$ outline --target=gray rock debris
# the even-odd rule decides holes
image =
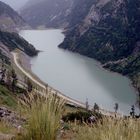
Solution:
[[[13,111],[10,110],[5,107],[0,107],[0,120],[1,120],[5,121],[9,123],[13,126],[17,128],[20,126],[22,126],[25,121],[26,120],[22,118]]]

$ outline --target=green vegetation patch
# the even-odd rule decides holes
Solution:
[[[8,89],[1,85],[0,86],[0,105],[4,105],[9,107],[12,108],[16,108],[17,104],[17,100],[13,93],[8,90]]]

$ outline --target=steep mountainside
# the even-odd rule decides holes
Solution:
[[[0,32],[0,43],[1,43],[9,48],[10,52],[11,51],[17,48],[18,49],[22,50],[23,51],[30,56],[38,55],[37,54],[38,51],[30,44],[16,33],[12,33],[1,31]]]
[[[101,4],[101,6],[98,1],[95,5],[94,3],[89,10],[88,14],[84,18],[82,22],[79,22],[79,24],[67,34],[68,38],[66,38],[64,43],[72,43],[68,45],[63,46],[74,51],[77,51],[86,55],[97,58],[98,59],[103,62],[106,62],[112,60],[116,60],[120,59],[125,58],[130,55],[135,51],[136,51],[135,47],[139,44],[139,35],[140,33],[138,32],[140,29],[139,25],[140,21],[140,12],[139,7],[140,3],[138,0],[134,0],[138,2],[137,3],[131,0],[129,2],[124,0],[111,0],[105,4]],[[69,42],[69,39],[73,41]],[[137,48],[137,51],[139,51],[139,48]],[[103,1],[105,0],[101,0],[99,1]]]
[[[11,7],[4,3],[0,1],[0,29],[2,30],[11,31],[15,31],[19,28],[24,27],[28,27],[28,26],[23,19],[19,16],[17,12],[12,9]]]
[[[1,55],[0,59],[1,59],[5,57],[9,58],[5,60],[11,59],[10,58],[10,51],[11,51],[17,48],[23,51],[27,54],[31,56],[33,56],[37,54],[37,50],[30,44],[18,35],[18,33],[14,33],[13,31],[17,31],[18,28],[22,29],[23,28],[27,25],[24,21],[11,7],[0,1],[0,57]]]
[[[75,1],[78,1],[76,0],[38,0],[40,1],[35,0],[31,0],[22,8],[21,13],[22,17],[32,26],[35,27],[41,26],[48,27],[62,27],[67,26],[68,22],[68,17],[70,14],[73,8]]]
[[[1,127],[1,122],[3,118],[5,119],[4,124],[4,126],[6,125],[5,121],[8,121],[10,118],[11,116],[11,121],[9,122],[16,122],[15,115],[9,112],[8,114],[7,110],[8,111],[5,107],[8,107],[8,109],[13,108],[11,109],[16,109],[18,100],[21,93],[25,93],[25,90],[20,88],[17,83],[18,83],[18,80],[23,80],[22,74],[17,69],[13,63],[13,57],[11,53],[12,50],[18,49],[22,51],[23,51],[23,55],[25,53],[30,56],[34,56],[37,55],[38,52],[34,47],[21,37],[19,35],[17,32],[17,28],[25,27],[23,26],[26,25],[26,24],[22,18],[10,7],[2,2],[0,2],[0,121],[0,128],[2,128],[3,126]],[[4,132],[0,132],[0,140],[1,139],[6,139],[2,137],[1,138],[1,134]],[[3,114],[3,111],[5,115],[5,111],[6,113],[6,115],[5,116],[1,115]],[[17,123],[14,123],[14,125],[15,127]],[[4,108],[2,109],[3,106]]]
[[[1,43],[0,44],[0,62],[1,64],[1,59],[4,63],[9,64],[10,64],[11,55],[10,54],[9,50],[6,46]]]
[[[64,41],[59,47],[73,51],[96,59],[104,63],[104,67],[111,69],[111,70],[119,72],[130,77],[133,81],[135,86],[140,88],[140,77],[139,79],[140,67],[139,61],[140,53],[140,1],[138,0],[52,0],[43,0],[39,1],[35,0],[30,0],[28,4],[30,4],[25,6],[21,12],[23,16],[29,23],[35,27],[43,25],[46,27],[67,27],[66,36]]]
[[[140,70],[140,31],[140,0],[100,0],[98,1],[94,0],[94,2],[92,5],[86,7],[86,14],[81,18],[81,14],[80,10],[78,10],[81,4],[75,6],[75,13],[77,13],[76,17],[72,17],[74,22],[76,18],[76,22],[73,27],[69,29],[66,33],[66,37],[64,41],[59,47],[83,54],[90,57],[95,58],[103,63],[108,63],[104,65],[106,68],[110,68],[111,70],[119,72],[125,75],[129,75],[134,81],[138,81],[134,85],[140,88],[140,80],[139,76]],[[80,9],[84,9],[87,3],[92,3],[93,0],[82,0],[86,3],[81,5],[84,7]],[[79,16],[79,20],[77,19]]]

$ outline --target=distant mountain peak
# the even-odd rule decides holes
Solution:
[[[68,16],[71,12],[73,7],[73,4],[75,0],[43,0],[39,1],[35,0],[29,0],[29,2],[22,8],[20,12],[22,16],[31,26],[36,27],[42,26],[47,27],[66,27],[68,23]]]

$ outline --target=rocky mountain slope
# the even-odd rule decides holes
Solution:
[[[140,10],[140,0],[52,0],[45,0],[37,1],[30,0],[29,6],[26,5],[21,12],[23,16],[29,23],[35,27],[43,25],[46,27],[66,27],[67,31],[65,32],[66,36],[65,40],[59,47],[91,57],[96,59],[103,63],[105,67],[131,77],[136,87],[140,88],[140,80],[139,76],[140,70],[140,66],[139,62],[140,56]]]
[[[81,22],[70,31],[67,32],[67,35],[65,40],[64,43],[72,43],[68,45],[63,46],[74,51],[78,51],[82,53],[91,57],[94,57],[103,62],[106,62],[112,60],[112,61],[120,59],[125,58],[133,53],[139,52],[139,47],[137,46],[139,43],[139,33],[138,31],[140,30],[139,25],[140,20],[139,15],[140,14],[139,7],[140,4],[138,0],[134,0],[138,2],[137,3],[131,0],[129,0],[129,2],[125,0],[100,0],[100,2],[97,2],[91,6],[88,12],[85,16]],[[108,3],[101,3],[101,1],[105,1]],[[69,42],[69,39],[73,41]],[[93,0],[88,0],[91,1]]]
[[[18,30],[19,29],[25,28],[25,25],[27,28],[27,25],[23,19],[19,16],[17,12],[14,11],[11,7],[4,3],[0,1],[0,63],[1,61],[1,60],[7,64],[10,64],[10,62],[12,58],[10,51],[13,51],[15,49],[19,49],[26,53],[27,54],[31,56],[37,55],[38,51],[30,44],[16,33]]]
[[[3,30],[10,31],[14,31],[19,30],[17,29],[22,27],[26,28],[25,27],[27,28],[28,26],[18,13],[11,8],[11,7],[4,3],[0,1],[0,29]]]
[[[92,0],[83,0],[82,9],[84,9],[86,4],[90,3],[82,19],[81,20],[81,10],[78,10],[81,4],[77,5],[74,10],[77,15],[72,17],[74,22],[76,18],[76,22],[72,28],[68,28],[69,30],[65,33],[66,37],[63,43],[59,47],[83,54],[90,57],[95,58],[103,63],[107,63],[104,66],[114,71],[119,72],[132,78],[135,83],[136,87],[140,88],[140,49],[140,1],[138,0],[98,0],[100,1]],[[79,21],[77,18],[80,17]]]
[[[73,8],[75,1],[78,1],[76,0],[38,0],[40,1],[34,0],[30,0],[22,9],[20,13],[21,13],[22,16],[31,26],[36,27],[40,26],[49,27],[63,27],[67,26],[68,22],[68,17],[70,14]]]

